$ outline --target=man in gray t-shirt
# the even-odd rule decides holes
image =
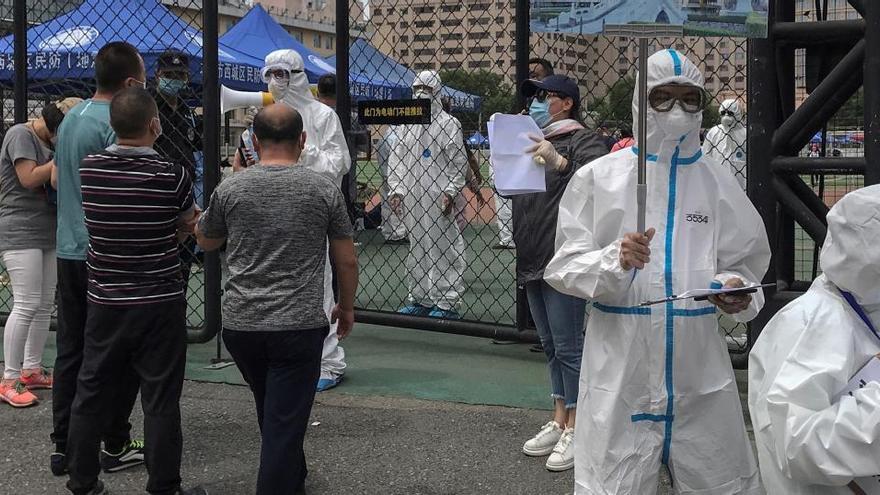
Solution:
[[[327,326],[327,318],[323,308],[324,286],[324,269],[327,241],[351,239],[353,232],[342,193],[332,181],[308,169],[298,166],[262,166],[248,168],[226,180],[217,188],[200,223],[201,234],[209,238],[226,238],[229,276],[225,286],[223,309],[223,328],[241,331],[276,331],[310,329]]]
[[[330,329],[324,308],[324,272],[327,249],[338,273],[339,301],[333,311],[340,340],[346,337],[353,327],[353,305],[358,273],[353,234],[342,193],[334,182],[297,164],[306,139],[300,114],[282,103],[262,109],[253,120],[253,142],[261,163],[234,174],[216,189],[196,229],[198,244],[208,252],[227,244],[228,277],[223,308],[223,340],[254,395],[262,434],[261,459],[256,494],[291,493],[291,487],[302,488],[307,473],[302,445],[320,372],[323,341]]]

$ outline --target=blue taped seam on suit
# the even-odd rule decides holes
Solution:
[[[713,280],[710,285],[710,289],[716,290],[717,289],[721,289],[723,286],[721,282],[716,280]]]
[[[673,61],[674,67],[674,74],[679,77],[682,73],[681,60],[677,52],[673,49],[667,49]]]
[[[666,422],[672,419],[665,415],[661,415],[644,413],[639,414],[635,414],[631,416],[631,421],[634,422],[644,421],[659,422]]]
[[[659,156],[651,154],[646,154],[646,160],[649,161],[657,161]],[[639,151],[638,147],[634,146],[630,147],[630,148],[635,155],[638,155]]]
[[[602,312],[614,314],[651,315],[651,308],[647,307],[632,307],[610,306],[599,303],[593,303],[593,306],[598,310]]]
[[[673,316],[678,317],[696,317],[716,314],[716,307],[712,306],[702,308],[694,309],[673,309]]]
[[[673,370],[674,336],[674,306],[672,301],[666,303],[666,338],[665,377],[667,393],[667,403],[664,440],[662,458],[662,463],[668,465],[671,443],[673,409],[674,405]],[[671,160],[670,168],[665,245],[665,287],[666,297],[674,296],[672,279],[673,271],[672,259],[673,237],[675,222],[676,185],[678,158],[680,150],[677,146]]]
[[[696,154],[690,157],[686,158],[679,158],[677,165],[689,165],[694,163],[698,161],[702,156],[702,152],[700,149]]]

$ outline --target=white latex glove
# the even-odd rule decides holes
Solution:
[[[558,153],[552,143],[539,136],[529,135],[529,138],[537,144],[524,149],[525,153],[533,154],[533,158],[536,163],[543,166],[549,167],[558,171],[564,171],[568,165],[567,159]]]

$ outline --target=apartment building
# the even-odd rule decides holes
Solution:
[[[505,76],[512,82],[515,75],[515,34],[514,3],[510,0],[465,0],[457,3],[446,0],[380,0],[373,4],[372,23],[376,33],[371,40],[379,49],[415,70],[429,69],[442,70],[488,70]],[[633,38],[626,36],[598,36],[551,33],[533,33],[530,40],[530,54],[548,59],[560,73],[565,73],[578,79],[584,97],[601,97],[622,77],[635,74],[638,48]],[[700,65],[706,76],[707,88],[720,100],[743,95],[746,89],[746,40],[714,38],[676,38],[669,36],[652,45],[653,50],[674,46]]]
[[[218,10],[219,24],[219,32],[221,36],[235,24],[256,3],[261,4],[288,33],[309,49],[323,56],[335,55],[336,46],[335,41],[336,20],[335,9],[337,0],[219,0]],[[162,0],[162,3],[178,16],[200,29],[202,25],[202,0]]]
[[[371,4],[372,15],[370,22],[375,32],[370,41],[382,51],[414,70],[485,70],[506,76],[512,82],[515,75],[515,10],[513,1],[466,0],[459,2],[436,0],[401,1],[397,0],[379,0]],[[575,74],[579,68],[585,70],[590,63],[585,57],[588,42],[575,36],[554,35],[532,35],[531,51],[534,56],[547,56],[559,70]]]

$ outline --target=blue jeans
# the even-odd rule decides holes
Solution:
[[[577,403],[580,368],[583,348],[586,301],[581,299],[558,292],[543,281],[527,282],[525,287],[531,314],[536,326],[539,337],[548,361],[552,394],[553,399],[563,399],[567,409],[575,408]]]

